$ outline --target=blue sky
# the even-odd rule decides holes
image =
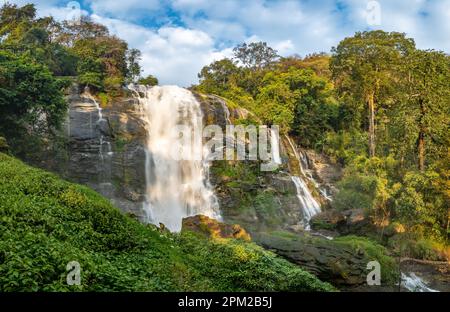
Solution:
[[[355,31],[375,29],[404,32],[415,40],[418,47],[424,49],[436,49],[450,53],[450,0],[381,0],[377,1],[361,0],[240,0],[80,0],[79,3],[83,13],[91,16],[94,20],[107,25],[110,31],[128,42],[131,47],[140,49],[143,54],[142,65],[145,73],[157,76],[162,84],[177,84],[185,87],[197,81],[197,74],[203,66],[211,62],[231,55],[233,46],[240,42],[266,41],[284,56],[296,53],[303,56],[309,53],[322,51],[327,52],[343,38],[352,35]],[[35,3],[41,16],[51,15],[60,20],[70,16],[69,1],[55,0],[28,1],[24,0],[9,0],[10,3],[24,4],[30,2]],[[378,16],[376,6],[380,8]]]

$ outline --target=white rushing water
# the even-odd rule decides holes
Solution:
[[[401,272],[401,282],[402,286],[412,292],[439,292],[427,286],[425,282],[413,272],[405,273]]]
[[[202,132],[202,112],[199,103],[190,91],[176,86],[157,86],[149,88],[142,86],[134,87],[130,85],[141,105],[143,117],[145,122],[148,136],[146,143],[146,199],[144,203],[144,209],[148,217],[148,222],[156,224],[162,223],[172,231],[180,231],[183,217],[201,214],[220,220],[219,206],[216,198],[208,181],[209,165],[206,161],[209,152],[203,149],[201,136],[194,136],[190,147],[186,146],[186,149],[199,150],[203,157],[184,160],[178,160],[173,157],[173,147],[180,142],[179,137],[174,136],[174,129],[181,124]]]
[[[297,176],[290,176],[295,185],[297,190],[297,194],[303,214],[304,219],[303,221],[305,229],[309,231],[310,227],[309,222],[313,216],[321,212],[321,208],[318,202],[314,198],[309,190],[307,185],[304,180]]]
[[[303,167],[303,162],[298,153],[294,145],[289,136],[285,136],[299,164],[299,168],[301,173],[303,177],[297,176],[290,176],[295,185],[297,190],[297,196],[299,200],[301,211],[302,209],[303,218],[302,222],[305,230],[310,230],[310,221],[313,216],[321,212],[321,208],[320,205],[312,195],[305,180],[307,176]]]

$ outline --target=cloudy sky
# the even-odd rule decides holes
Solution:
[[[278,50],[279,54],[285,56],[293,54],[305,55],[309,53],[322,51],[327,52],[343,38],[351,35],[356,31],[376,29],[405,32],[409,36],[414,38],[419,48],[441,50],[450,53],[450,0],[381,0],[377,1],[361,0],[227,0],[81,0],[77,2],[56,0],[0,0],[0,3],[5,2],[21,4],[32,2],[36,4],[40,16],[51,15],[60,20],[72,16],[75,12],[70,8],[79,7],[82,13],[90,15],[94,20],[107,25],[111,32],[128,42],[130,47],[141,49],[143,55],[142,64],[145,74],[152,74],[158,77],[162,84],[177,84],[185,87],[197,81],[197,74],[203,66],[215,60],[231,55],[232,47],[241,42],[265,41]]]

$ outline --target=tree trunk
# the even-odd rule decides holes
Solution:
[[[417,145],[418,153],[418,167],[421,172],[424,172],[425,168],[425,127],[424,123],[425,109],[424,104],[422,99],[419,100],[421,114],[420,119],[419,132]]]
[[[369,115],[369,156],[374,158],[375,154],[375,109],[374,104],[375,106],[374,99],[374,94],[370,93],[367,98],[368,109]]]

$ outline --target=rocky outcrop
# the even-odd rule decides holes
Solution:
[[[340,180],[342,176],[342,168],[337,164],[333,164],[328,157],[322,154],[310,149],[302,149],[300,152],[302,161],[305,168],[309,169],[312,177],[317,181],[319,187],[326,191],[326,192],[331,198],[338,192],[335,186],[336,182]]]
[[[251,232],[281,229],[301,230],[300,220],[302,220],[302,214],[296,194],[296,188],[290,177],[289,171],[287,150],[281,141],[280,152],[283,163],[277,170],[265,172],[260,170],[260,161],[215,161],[211,164],[210,179],[218,198],[222,215],[226,222],[241,224]],[[219,125],[225,132],[226,125],[238,123],[239,120],[250,118],[256,119],[251,113],[241,107],[230,107],[224,99],[214,95],[204,95],[196,94],[196,98],[200,101],[204,117],[204,125]],[[224,143],[231,139],[225,136]],[[238,142],[239,145],[246,142]]]
[[[59,149],[59,154],[51,157],[41,157],[39,166],[58,173],[68,180],[90,186],[109,199],[123,211],[144,218],[142,206],[145,198],[145,153],[144,144],[146,137],[145,125],[141,118],[141,109],[137,101],[130,96],[113,100],[106,104],[101,104],[101,117],[99,111],[100,98],[95,99],[87,93],[83,93],[74,86],[68,95],[69,107],[68,117],[64,127],[66,140],[65,149]],[[260,171],[260,161],[215,161],[211,163],[210,178],[219,202],[223,219],[227,222],[241,224],[251,232],[289,229],[295,231],[302,230],[301,222],[302,214],[296,192],[296,188],[290,177],[289,159],[292,158],[286,146],[286,142],[282,141],[280,145],[282,164],[277,170],[270,172]],[[204,125],[218,125],[225,131],[226,125],[239,123],[243,119],[257,120],[250,112],[234,105],[228,105],[224,99],[214,95],[205,95],[194,93],[201,105],[204,118]]]
[[[366,284],[366,280],[368,272],[367,267],[368,262],[375,260],[380,262],[382,273],[382,280],[385,285],[391,284],[395,281],[396,271],[396,265],[393,259],[386,255],[384,248],[380,246],[361,239],[354,238],[330,240],[318,237],[313,237],[307,234],[296,235],[279,233],[273,234],[263,234],[253,235],[253,239],[258,243],[267,249],[271,250],[290,261],[299,265],[323,280],[328,281],[337,286],[353,286]]]
[[[317,230],[333,230],[338,232],[343,235],[354,234],[364,234],[371,230],[376,230],[371,223],[363,209],[351,209],[340,212],[335,210],[328,210],[320,213],[315,216],[311,219],[311,225],[312,229]]]
[[[55,172],[70,181],[87,185],[102,194],[123,211],[141,218],[143,217],[142,203],[145,195],[145,151],[143,147],[146,134],[143,123],[140,117],[140,111],[136,101],[131,98],[119,98],[101,107],[101,119],[99,113],[99,108],[93,97],[86,93],[81,93],[75,84],[67,98],[69,105],[68,115],[63,128],[66,143],[64,148],[59,148],[57,155],[42,157],[37,165],[44,168]]]
[[[198,215],[196,216],[188,217],[183,219],[182,224],[182,231],[190,231],[198,233],[210,238],[229,238],[240,239],[246,241],[251,241],[251,237],[246,231],[246,230],[239,225],[235,224],[232,225],[220,222],[216,220],[203,215]]]

